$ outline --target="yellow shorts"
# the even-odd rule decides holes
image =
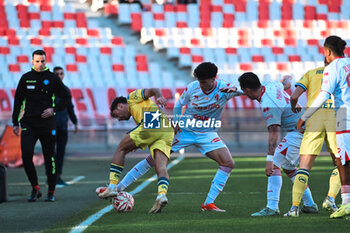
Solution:
[[[335,127],[336,123],[334,110],[328,109],[320,109],[313,114],[307,121],[305,125],[305,132],[301,143],[300,150],[300,154],[309,155],[307,154],[315,155],[319,155],[321,151],[324,141],[326,141],[327,148],[328,152],[332,153],[335,155],[337,154],[336,133],[336,129]]]
[[[129,133],[130,137],[138,148],[145,150],[147,146],[149,146],[148,147],[153,158],[154,158],[154,150],[157,149],[161,151],[169,158],[170,158],[170,153],[174,135],[172,128],[168,130],[154,129],[144,129],[142,124],[141,124]]]

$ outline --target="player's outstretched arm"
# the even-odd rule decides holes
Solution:
[[[161,92],[159,88],[150,88],[148,89],[144,89],[144,97],[147,99],[153,96],[155,97],[156,103],[158,105],[162,107],[165,107],[167,102],[166,98],[163,97]]]
[[[265,170],[266,176],[270,176],[272,175],[274,166],[273,161],[273,157],[277,144],[279,137],[280,125],[277,125],[276,124],[268,126],[268,130],[269,134],[268,139],[268,153],[266,161],[266,168]]]
[[[238,92],[238,88],[234,86],[230,87],[224,87],[219,89],[220,92],[227,93],[234,93],[238,96],[239,95],[243,95],[243,92],[239,91]]]
[[[301,107],[297,105],[299,97],[306,91],[301,87],[299,86],[298,85],[292,94],[290,99],[291,103],[291,108],[294,113],[297,113],[301,111]]]

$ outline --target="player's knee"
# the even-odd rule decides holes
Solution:
[[[221,166],[229,168],[232,170],[233,169],[235,164],[233,160],[231,159],[232,160],[228,160],[221,164],[219,165]]]

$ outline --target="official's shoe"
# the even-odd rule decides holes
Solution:
[[[61,188],[69,185],[64,181],[60,178],[62,177],[58,177],[56,182],[56,186],[57,188]]]
[[[34,202],[42,196],[41,192],[38,190],[34,188],[33,187],[31,194],[28,198],[28,200],[27,198],[28,202]]]
[[[108,187],[104,189],[102,188],[100,189],[100,193],[98,193],[98,196],[103,199],[110,198],[108,197],[113,197],[118,195],[118,192],[115,190]]]
[[[328,195],[323,202],[322,207],[327,210],[333,213],[337,211],[338,209],[338,208],[335,203],[334,198],[332,201],[329,197]]]
[[[214,205],[216,204],[213,203],[211,203],[206,205],[202,204],[202,211],[209,211],[222,212],[226,212],[226,210],[221,209]]]
[[[285,215],[284,213],[284,217],[299,217],[299,207],[292,207],[291,210],[289,210]]]
[[[280,215],[280,211],[278,209],[274,210],[267,207],[265,207],[265,208],[261,210],[258,212],[251,214],[251,216],[256,217],[272,216],[278,216]]]
[[[53,193],[48,193],[46,198],[45,201],[48,202],[54,202],[55,201],[55,197]]]
[[[318,207],[316,203],[315,203],[311,206],[305,206],[305,205],[301,208],[301,212],[306,213],[318,213]]]
[[[330,215],[330,217],[331,219],[336,218],[341,218],[345,216],[350,215],[350,204],[346,204],[348,205],[343,205],[335,212]]]
[[[165,194],[162,194],[158,196],[155,201],[153,206],[149,211],[149,213],[160,213],[162,209],[163,208],[167,205],[168,201],[168,200]]]

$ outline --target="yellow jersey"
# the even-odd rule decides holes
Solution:
[[[129,111],[135,122],[138,125],[144,122],[144,112],[152,112],[159,111],[160,115],[160,120],[162,124],[165,121],[169,126],[168,120],[164,115],[159,109],[158,107],[150,98],[146,98],[144,95],[144,89],[137,89],[129,94],[127,97],[127,102],[129,107]]]
[[[304,89],[307,93],[307,107],[309,107],[314,101],[320,92],[322,83],[324,67],[320,67],[312,70],[310,70],[299,80],[295,86],[299,86]],[[320,108],[333,109],[333,103],[331,97],[322,105],[322,107]]]

